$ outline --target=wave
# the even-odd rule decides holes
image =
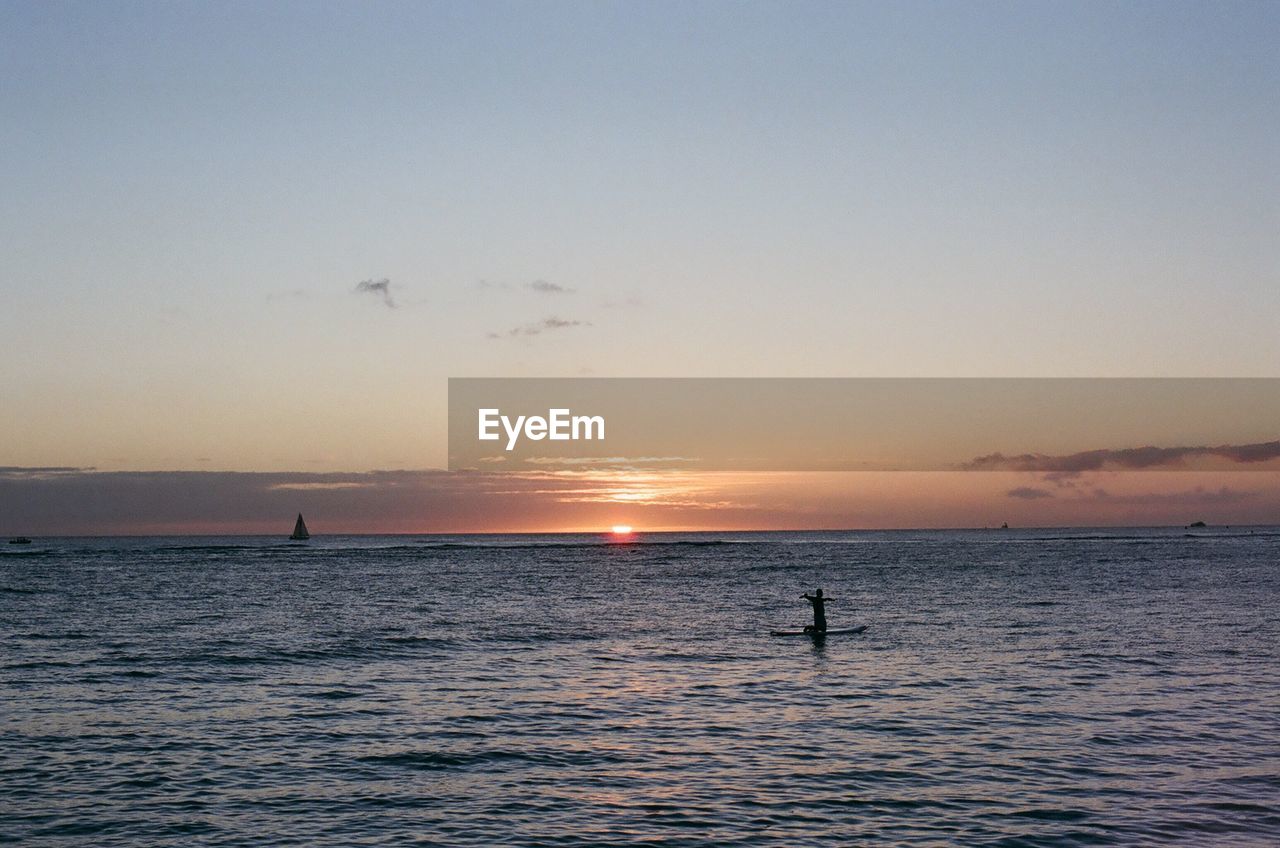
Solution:
[[[8,558],[19,559],[37,559],[54,558],[59,556],[58,552],[53,550],[41,548],[28,548],[16,547],[14,548],[6,547],[0,549],[0,559]]]
[[[367,755],[359,758],[360,762],[375,766],[384,766],[429,771],[486,767],[502,763],[522,763],[561,767],[601,765],[626,761],[620,755],[595,751],[530,751],[501,748],[473,751],[406,751],[384,754]]]

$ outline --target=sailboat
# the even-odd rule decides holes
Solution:
[[[310,535],[304,521],[301,513],[299,512],[293,532],[289,538],[292,540],[308,540]]]

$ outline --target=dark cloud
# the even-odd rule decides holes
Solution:
[[[1185,467],[1186,460],[1200,458],[1214,458],[1237,464],[1253,464],[1280,458],[1280,441],[1243,445],[1189,446],[1164,448],[1149,446],[1134,448],[1093,450],[1064,455],[1026,454],[1007,456],[1000,452],[978,457],[962,466],[965,470],[1049,472],[1058,475],[1070,475],[1088,471],[1111,470],[1148,470]]]
[[[590,322],[575,320],[567,320],[552,316],[534,323],[519,326],[502,333],[492,332],[488,334],[488,338],[515,338],[536,336],[549,331],[582,326],[591,326]]]
[[[390,289],[392,284],[388,278],[368,279],[359,282],[353,290],[357,293],[369,293],[380,297],[385,305],[390,308],[396,308],[397,305],[392,296]]]
[[[1010,490],[1006,493],[1007,497],[1025,500],[1032,500],[1050,498],[1054,497],[1053,493],[1044,489],[1029,487],[1020,487]]]
[[[1238,446],[1222,446],[1212,449],[1213,453],[1239,463],[1252,463],[1263,462],[1280,457],[1280,440],[1269,442]]]
[[[558,284],[541,279],[538,279],[527,284],[526,287],[536,292],[547,294],[565,294],[572,293],[576,290]]]

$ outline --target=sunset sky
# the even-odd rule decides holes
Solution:
[[[314,531],[583,529],[617,523],[667,527],[932,526],[1280,521],[1277,474],[1130,474],[1047,480],[1036,474],[590,477],[447,474],[447,377],[600,376],[1280,376],[1280,4],[1256,2],[1048,3],[98,3],[0,4],[0,244],[4,257],[0,337],[0,532],[275,532],[303,508]]]

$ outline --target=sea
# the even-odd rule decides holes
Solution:
[[[0,550],[0,841],[35,846],[360,846],[1234,845],[1280,845],[1280,528],[1204,528],[763,533],[483,536],[316,536],[303,545],[266,537],[40,539]],[[811,622],[805,591],[826,593],[830,628],[867,625],[861,635],[774,637],[769,632]]]

